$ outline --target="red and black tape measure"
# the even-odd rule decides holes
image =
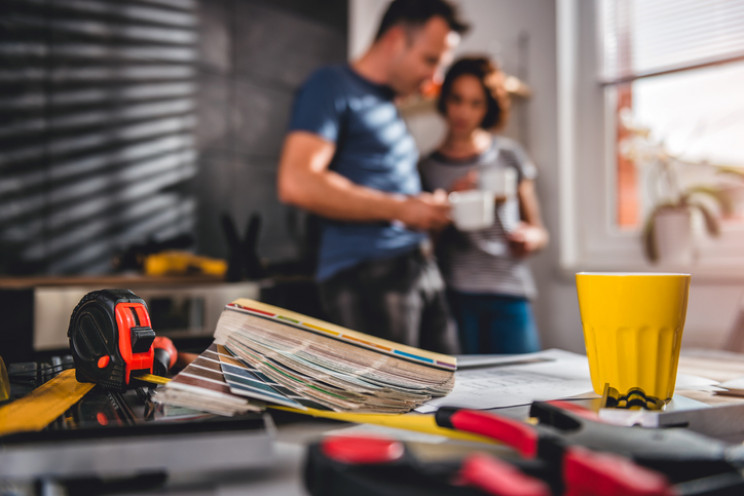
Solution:
[[[122,391],[128,388],[142,385],[132,381],[137,375],[153,373],[155,352],[153,344],[156,338],[144,300],[138,297],[132,291],[119,289],[106,289],[92,292],[84,296],[72,312],[68,332],[68,336],[76,370],[76,377],[79,382],[92,382],[113,390]],[[175,347],[170,356],[175,360]]]

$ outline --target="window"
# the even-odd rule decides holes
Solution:
[[[570,1],[559,4],[559,76],[563,193],[572,197],[563,204],[564,227],[563,266],[635,269],[649,268],[641,240],[648,221],[662,205],[695,202],[701,215],[694,216],[691,225],[699,224],[695,252],[685,269],[712,273],[726,273],[728,268],[737,267],[744,276],[744,136],[744,19],[744,1],[713,0],[602,0],[595,2]],[[705,236],[707,224],[721,236]],[[684,259],[676,259],[672,265],[686,265]]]

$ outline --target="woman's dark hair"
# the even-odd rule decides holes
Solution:
[[[418,27],[422,26],[433,17],[441,17],[447,22],[451,30],[459,34],[463,34],[469,30],[469,24],[460,19],[457,7],[446,0],[393,0],[389,5],[381,20],[378,30],[375,36],[375,40],[379,40],[392,26],[403,25],[407,27]]]
[[[451,65],[445,76],[437,103],[437,108],[441,115],[446,115],[446,102],[450,95],[454,81],[462,75],[472,75],[480,81],[484,89],[487,102],[487,110],[480,127],[484,129],[499,129],[506,125],[509,115],[510,101],[503,83],[503,73],[487,57],[477,56],[461,57]]]

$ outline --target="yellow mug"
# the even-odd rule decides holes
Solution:
[[[675,385],[681,341],[685,322],[690,280],[690,274],[646,273],[593,273],[584,272],[576,274],[577,293],[593,389],[598,394],[603,394],[607,384],[621,395],[626,395],[635,388],[640,388],[646,397],[666,403],[672,398]]]

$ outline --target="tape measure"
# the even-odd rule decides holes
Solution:
[[[129,290],[108,289],[91,292],[84,296],[72,312],[68,332],[71,352],[75,365],[75,370],[66,370],[33,391],[27,396],[0,407],[0,436],[22,431],[35,431],[43,428],[71,407],[97,385],[119,392],[130,388],[143,386],[142,381],[157,384],[165,384],[170,379],[154,374],[165,374],[176,362],[177,352],[171,340],[161,336],[155,336],[145,302]],[[0,385],[9,382],[3,375],[0,379]]]
[[[168,338],[156,338],[144,300],[128,290],[116,289],[106,289],[91,292],[84,296],[72,312],[68,333],[71,351],[75,365],[77,381],[92,382],[115,391],[121,391],[142,385],[136,379],[162,383],[162,378],[153,375],[157,347],[165,352],[158,352],[158,373],[164,374],[176,360],[176,350]]]

